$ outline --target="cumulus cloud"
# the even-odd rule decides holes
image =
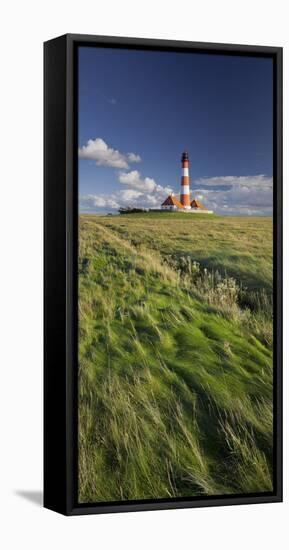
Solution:
[[[200,178],[192,182],[193,192],[197,198],[202,199],[206,207],[213,210],[217,213],[231,215],[272,215],[273,197],[273,178],[262,174],[251,176],[226,176],[206,178]]]
[[[97,195],[90,194],[84,195],[79,197],[79,205],[80,211],[86,212],[89,211],[95,212],[96,211],[101,211],[109,209],[113,210],[119,208],[119,206],[113,195],[109,196]]]
[[[108,146],[106,142],[101,138],[94,139],[89,139],[85,145],[79,148],[79,157],[81,158],[95,161],[97,165],[102,166],[113,167],[111,168],[128,169],[129,167],[129,163],[140,162],[141,158],[140,156],[133,153],[124,154],[119,152],[119,151]]]
[[[216,187],[224,187],[229,186],[229,187],[238,185],[244,187],[261,187],[262,189],[266,187],[272,187],[272,177],[262,174],[258,175],[248,176],[225,176],[203,177],[193,180],[193,184],[196,185]]]
[[[119,174],[119,181],[129,188],[118,190],[109,195],[88,195],[80,197],[80,211],[99,211],[116,210],[122,207],[159,208],[161,204],[167,196],[172,191],[172,187],[162,186],[156,183],[153,179],[146,177],[142,179],[140,175],[137,171]]]
[[[130,152],[132,153],[128,153],[127,157],[129,162],[133,163],[134,162],[136,163],[141,161],[141,159],[140,155],[138,155],[134,153]]]
[[[144,192],[154,192],[157,186],[156,182],[152,178],[146,177],[143,179],[141,179],[140,173],[136,170],[129,172],[120,172],[118,178],[120,183],[130,186],[134,189],[138,189]]]

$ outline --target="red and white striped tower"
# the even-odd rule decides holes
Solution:
[[[189,160],[188,153],[185,151],[182,155],[182,160],[181,158],[182,166],[181,191],[180,197],[180,201],[184,208],[187,209],[191,209],[190,200],[189,176]]]

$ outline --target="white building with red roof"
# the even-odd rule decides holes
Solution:
[[[178,210],[182,210],[183,208],[183,206],[179,200],[175,197],[174,193],[171,193],[162,204],[161,206],[163,210],[173,210],[171,211]]]

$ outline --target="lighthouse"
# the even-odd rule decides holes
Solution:
[[[188,152],[184,151],[181,158],[182,168],[181,188],[180,193],[180,202],[176,197],[172,191],[171,193],[161,205],[161,209],[164,210],[183,212],[184,213],[189,212],[189,214],[213,214],[213,211],[208,209],[200,203],[199,197],[191,201],[190,198],[189,175],[189,161]]]
[[[190,210],[191,208],[190,199],[189,176],[189,159],[188,154],[185,150],[182,155],[181,161],[182,165],[181,191],[180,194],[180,201],[184,209]]]

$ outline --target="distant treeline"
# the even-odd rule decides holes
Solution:
[[[119,213],[122,214],[129,214],[138,213],[147,212],[147,209],[143,208],[136,208],[128,207],[126,208],[122,207],[119,209]]]

